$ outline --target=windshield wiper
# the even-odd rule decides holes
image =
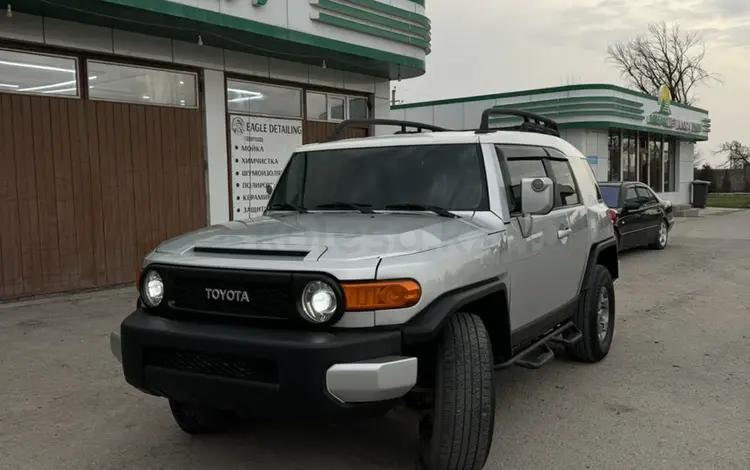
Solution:
[[[287,210],[291,209],[300,213],[308,213],[308,210],[301,206],[292,203],[284,202],[277,203],[271,204],[267,206],[267,210]]]
[[[384,206],[386,209],[403,210],[417,210],[430,211],[435,213],[440,216],[444,217],[453,218],[458,218],[459,216],[443,208],[438,206],[417,204],[413,203],[403,203],[401,204],[393,204]]]
[[[370,208],[371,204],[365,204],[346,202],[341,202],[337,201],[337,202],[326,203],[317,205],[315,209],[330,209],[345,208],[357,210],[363,213],[371,214],[375,212]]]

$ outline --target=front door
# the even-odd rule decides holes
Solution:
[[[510,267],[510,303],[511,330],[517,331],[537,322],[546,316],[556,313],[576,296],[588,247],[588,226],[585,209],[581,204],[580,193],[567,160],[551,158],[543,148],[530,146],[502,146],[496,148],[502,155],[508,170],[515,208],[511,215],[513,219],[509,227],[511,257],[513,261]],[[556,183],[555,208],[549,214],[533,216],[532,231],[524,236],[521,231],[521,222],[523,211],[521,206],[520,179],[532,177],[549,177]]]
[[[653,242],[657,239],[659,229],[662,219],[661,211],[656,196],[648,187],[639,185],[636,189],[639,199],[643,201],[641,208],[641,219],[643,227],[641,239],[642,244],[648,244]]]
[[[625,210],[625,205],[637,203],[638,199],[638,195],[634,185],[626,186],[622,205],[621,214],[618,221],[618,227],[620,235],[620,248],[625,249],[630,248],[639,244],[643,229],[642,214],[640,210],[636,209]]]

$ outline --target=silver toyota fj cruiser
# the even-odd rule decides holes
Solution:
[[[479,470],[488,458],[494,429],[495,397],[493,371],[515,365],[535,369],[553,359],[555,344],[579,361],[598,362],[608,354],[613,339],[615,312],[614,280],[618,278],[619,264],[612,223],[587,160],[576,148],[560,138],[556,123],[539,115],[495,107],[483,113],[479,130],[452,131],[425,124],[384,119],[344,121],[328,142],[301,146],[290,158],[261,217],[214,225],[164,242],[145,258],[138,285],[140,293],[136,308],[109,337],[112,353],[121,361],[126,382],[146,393],[167,398],[178,427],[190,434],[221,430],[238,415],[318,416],[324,419],[377,416],[402,403],[420,413],[419,454],[426,470]],[[399,125],[395,135],[335,140],[348,125]],[[523,124],[503,129],[489,128],[493,115],[517,116]]]

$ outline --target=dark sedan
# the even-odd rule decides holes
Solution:
[[[609,214],[615,228],[619,250],[645,246],[661,250],[667,246],[669,234],[674,224],[674,212],[672,203],[659,197],[650,187],[638,182],[603,182],[598,184],[604,201],[609,207]]]

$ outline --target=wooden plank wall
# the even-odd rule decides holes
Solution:
[[[204,151],[202,113],[197,110],[59,98],[0,94],[0,299],[6,299],[132,282],[144,255],[165,239],[207,225],[204,176]]]

